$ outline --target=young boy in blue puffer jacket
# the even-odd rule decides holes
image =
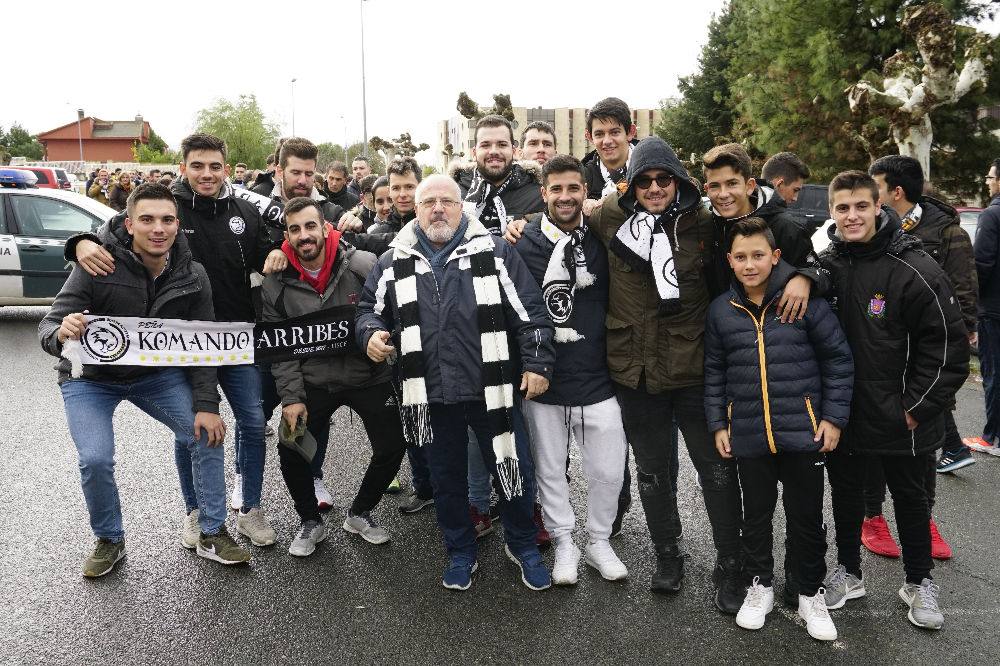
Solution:
[[[828,612],[821,587],[826,572],[825,559],[826,543],[823,523],[824,455],[836,447],[849,415],[854,371],[851,352],[838,320],[825,299],[810,298],[804,318],[782,324],[775,307],[794,269],[783,260],[765,220],[751,217],[736,224],[731,233],[728,261],[736,276],[730,290],[710,304],[705,337],[705,407],[709,430],[715,433],[716,446],[723,458],[736,457],[744,505],[743,546],[746,572],[753,581],[735,621],[746,629],[760,629],[773,605],[773,543],[772,524],[779,480],[782,484],[789,545],[797,555],[797,576],[799,583],[799,612],[813,638],[833,641],[838,635]]]

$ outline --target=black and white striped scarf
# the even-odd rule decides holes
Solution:
[[[513,373],[501,296],[501,287],[492,242],[481,251],[469,254],[480,332],[483,382],[488,424],[493,435],[492,447],[496,458],[498,477],[507,499],[524,493],[512,428],[513,388]],[[400,412],[406,440],[420,446],[433,440],[425,380],[425,358],[422,350],[416,268],[418,256],[396,249],[393,261],[393,290],[399,315],[400,333],[399,371],[402,382],[402,401]]]
[[[509,220],[504,203],[501,197],[513,179],[514,172],[513,168],[503,183],[499,186],[494,185],[484,178],[477,167],[473,171],[472,179],[466,196],[464,209],[466,214],[480,220],[492,233],[502,235],[505,231]]]
[[[676,227],[679,209],[679,191],[677,199],[659,216],[638,209],[621,225],[608,247],[635,270],[652,273],[659,298],[658,315],[674,314],[680,311],[680,293],[673,253],[678,246]]]
[[[547,313],[555,326],[555,342],[560,343],[577,341],[583,338],[570,323],[573,311],[576,290],[590,286],[596,280],[587,267],[584,249],[584,241],[587,230],[585,222],[569,233],[563,231],[542,214],[540,221],[540,228],[545,238],[554,244],[543,278],[542,291]]]

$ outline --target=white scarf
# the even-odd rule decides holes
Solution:
[[[610,249],[637,270],[652,272],[659,299],[659,313],[663,315],[676,313],[680,308],[680,295],[673,253],[678,246],[677,231],[676,227],[679,207],[679,197],[659,216],[637,209],[621,226],[610,244]]]
[[[542,284],[543,297],[548,315],[555,326],[555,342],[560,343],[576,341],[584,338],[571,326],[567,325],[572,315],[576,288],[582,289],[594,283],[596,277],[588,271],[583,244],[587,229],[584,222],[570,233],[565,232],[548,220],[544,213],[539,221],[542,234],[555,245],[547,265]]]
[[[612,177],[611,173],[604,164],[598,157],[600,171],[605,183],[601,193],[602,198],[611,193],[618,191],[618,183]],[[623,179],[627,174],[627,170],[631,160],[633,148],[630,143],[628,156],[625,165],[621,168]]]

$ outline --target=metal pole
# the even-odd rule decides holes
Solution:
[[[363,155],[367,157],[368,155],[367,115],[366,104],[366,89],[365,66],[364,28],[364,19],[363,8],[365,0],[360,0],[361,16],[361,58],[362,80],[363,123]]]
[[[296,136],[295,129],[295,106],[294,89],[294,85],[297,79],[292,77],[291,82],[291,93],[292,115],[292,136]]]
[[[77,109],[78,117],[78,134],[81,168],[83,169],[84,156],[82,140],[82,128],[81,123],[84,116],[84,109]]]

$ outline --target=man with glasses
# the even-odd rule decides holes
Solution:
[[[377,364],[394,358],[402,385],[400,410],[407,439],[425,451],[435,490],[435,508],[449,557],[442,581],[447,589],[468,590],[477,565],[476,533],[468,514],[467,460],[468,428],[476,433],[481,458],[491,471],[499,494],[508,557],[520,568],[523,584],[537,591],[551,586],[550,576],[536,546],[529,478],[533,471],[527,463],[524,429],[513,409],[516,391],[529,400],[547,391],[554,365],[553,328],[545,313],[540,290],[517,253],[476,219],[463,213],[458,184],[444,175],[431,175],[416,188],[417,219],[404,226],[369,275],[358,307],[357,342]]]
[[[1000,269],[997,265],[1000,248],[1000,170],[1000,158],[993,161],[984,179],[991,199],[989,205],[980,213],[974,244],[974,252],[978,278],[979,293],[978,308],[978,349],[985,396],[986,420],[982,438],[972,438],[966,442],[981,446],[997,447],[1000,443],[1000,387],[996,383],[997,374],[1000,369]]]

